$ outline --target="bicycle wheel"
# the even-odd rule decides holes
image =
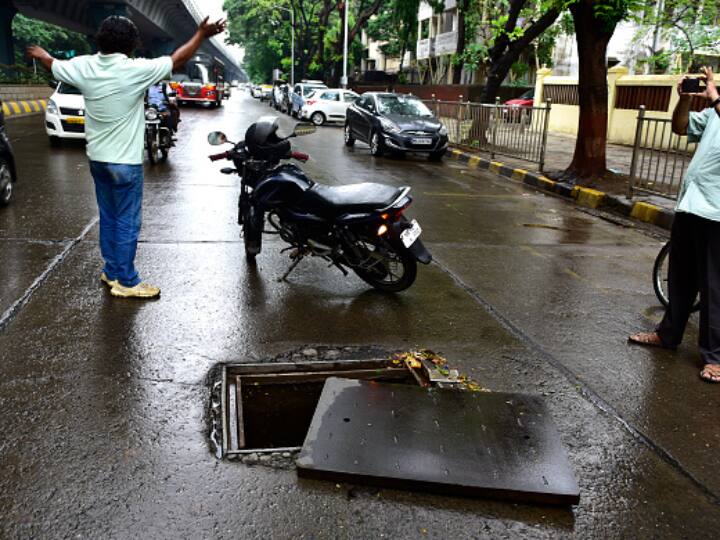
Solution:
[[[661,249],[656,258],[653,270],[653,284],[656,296],[665,308],[669,306],[669,289],[668,274],[669,264],[670,242],[668,241]],[[700,304],[698,299],[693,306],[692,311],[699,311]]]

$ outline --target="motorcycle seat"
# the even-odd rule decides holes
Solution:
[[[359,213],[382,209],[387,207],[399,197],[403,189],[379,183],[359,183],[350,185],[330,186],[319,184],[313,185],[307,193],[316,200],[319,206],[336,214],[343,213]]]

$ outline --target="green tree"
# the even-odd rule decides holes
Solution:
[[[696,59],[698,51],[709,52],[717,55],[720,51],[720,29],[717,24],[720,17],[720,6],[716,0],[656,0],[645,5],[634,17],[638,27],[634,40],[641,47],[646,48],[651,72],[664,72],[669,66],[669,60],[674,57],[679,59],[679,71],[697,70]]]
[[[30,44],[37,44],[56,55],[60,57],[68,57],[74,55],[88,54],[93,50],[85,35],[51,24],[26,17],[19,13],[14,17],[12,26],[15,51],[15,59],[17,64],[25,63],[25,49]]]
[[[292,0],[284,4],[279,0],[225,0],[224,7],[228,13],[229,25],[229,40],[246,48],[246,69],[253,80],[268,80],[273,68],[290,65],[290,35],[291,29],[289,13],[276,8],[280,4],[293,11],[295,21],[296,61],[296,79],[307,77],[320,78],[337,83],[340,77],[343,46],[343,35],[342,16],[345,3],[334,0]],[[379,11],[383,4],[383,0],[355,0],[350,4],[348,38],[350,52],[357,52],[360,33],[371,17]]]
[[[579,71],[578,83],[579,111],[578,130],[575,149],[571,163],[563,174],[562,179],[575,183],[597,180],[607,174],[606,157],[608,103],[607,74],[607,46],[619,22],[628,17],[642,6],[634,0],[573,0],[568,6],[573,18],[578,51]]]

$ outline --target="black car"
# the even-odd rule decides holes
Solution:
[[[2,103],[0,100],[0,206],[6,206],[10,202],[13,192],[13,185],[17,178],[15,165],[15,161],[11,146],[5,130],[5,123],[4,114],[2,110]]]
[[[448,140],[447,129],[421,100],[415,96],[390,93],[369,92],[364,94],[347,109],[345,128],[345,145],[352,146],[356,139],[368,143],[372,156],[379,156],[386,152],[413,153],[426,153],[431,161],[440,161],[447,150]]]

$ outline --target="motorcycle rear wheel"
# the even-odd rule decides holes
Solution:
[[[264,214],[253,205],[249,205],[243,219],[243,235],[246,258],[250,261],[254,261],[256,256],[261,252],[262,246],[262,234],[264,226]]]
[[[385,292],[400,292],[410,287],[415,281],[417,274],[417,259],[407,250],[398,248],[390,244],[385,244],[381,247],[373,244],[368,244],[374,247],[373,252],[382,251],[379,255],[384,260],[372,269],[353,267],[353,271],[364,281],[376,289]]]

